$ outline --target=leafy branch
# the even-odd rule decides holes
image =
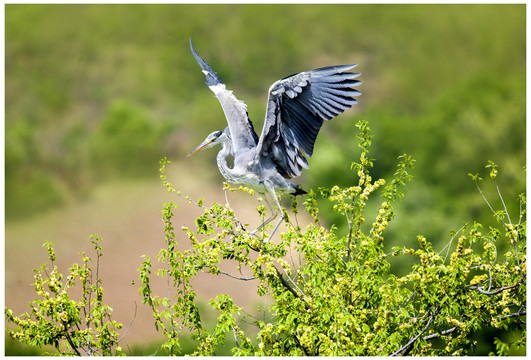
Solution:
[[[70,355],[119,355],[123,354],[118,344],[118,332],[123,325],[112,320],[112,309],[103,303],[103,282],[99,275],[99,259],[102,255],[101,238],[92,234],[90,239],[96,253],[96,261],[81,251],[82,265],[75,263],[69,268],[69,274],[65,280],[55,264],[56,256],[53,242],[47,242],[43,243],[48,252],[51,269],[45,263],[39,268],[34,270],[35,276],[34,288],[38,297],[29,304],[30,312],[26,312],[19,316],[14,316],[12,310],[5,308],[6,320],[15,325],[18,329],[7,328],[8,334],[14,339],[36,346],[51,345],[55,347],[59,354]],[[71,294],[76,286],[76,282],[81,282],[81,295],[78,301],[71,299]]]

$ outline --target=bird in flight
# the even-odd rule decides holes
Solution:
[[[259,139],[248,116],[246,104],[236,98],[207,63],[197,54],[190,39],[191,50],[206,77],[206,84],[218,99],[224,112],[228,125],[223,131],[216,131],[208,135],[204,141],[191,152],[188,156],[221,143],[222,148],[217,157],[217,165],[220,172],[228,182],[242,185],[254,189],[263,195],[271,211],[272,215],[250,234],[255,233],[273,220],[282,212],[277,194],[288,194],[297,195],[307,193],[288,180],[301,174],[302,170],[308,168],[307,158],[312,156],[316,137],[324,121],[334,118],[357,103],[356,97],[362,93],[352,87],[362,84],[356,78],[361,74],[354,72],[348,72],[358,64],[329,66],[295,74],[277,81],[269,88],[265,119],[261,135]],[[282,216],[265,242],[269,242],[283,220]],[[227,163],[228,157],[233,157],[232,166]],[[267,195],[271,195],[276,209],[270,202]]]

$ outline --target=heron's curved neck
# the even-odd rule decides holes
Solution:
[[[231,148],[229,141],[231,140],[223,141],[222,150],[218,152],[217,157],[217,165],[220,172],[227,181],[232,182],[236,182],[236,177],[233,170],[227,164],[227,158],[230,154]]]

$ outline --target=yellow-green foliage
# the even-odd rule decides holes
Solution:
[[[118,340],[118,331],[122,328],[121,324],[111,320],[112,314],[112,309],[103,303],[103,281],[98,277],[99,259],[102,255],[101,238],[93,234],[90,238],[96,252],[95,260],[81,252],[82,265],[76,264],[72,265],[66,278],[58,270],[54,263],[56,256],[53,244],[47,241],[44,245],[48,251],[51,268],[46,264],[35,270],[35,281],[34,285],[37,298],[29,304],[30,311],[18,316],[13,315],[12,310],[6,308],[6,320],[15,325],[17,329],[7,328],[7,332],[12,338],[30,345],[53,345],[59,355],[121,355],[121,349],[117,346]],[[79,287],[81,295],[77,300],[72,299],[73,293],[79,293]]]

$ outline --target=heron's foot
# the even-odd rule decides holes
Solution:
[[[261,230],[258,228],[254,230],[247,233],[249,234],[256,237],[261,243],[266,244],[271,240],[273,234],[269,235],[266,240],[265,236],[268,234],[258,234],[258,230]]]
[[[280,225],[284,220],[287,220],[287,216],[285,215],[281,217],[275,226],[273,230],[269,236],[267,240],[263,241],[265,243],[269,243],[269,242],[272,238],[275,233]]]
[[[264,241],[265,237],[268,234],[262,233],[263,234],[258,234],[258,229],[252,230],[254,231],[249,232],[250,235],[255,237],[259,242],[259,243],[264,244],[268,243],[270,239],[270,237],[269,235],[266,241]]]
[[[272,236],[273,235],[269,235],[266,240],[265,237],[268,234],[257,234],[257,229],[256,229],[251,232],[249,232],[249,234],[256,237],[260,243],[265,244],[267,244],[270,240]]]
[[[267,238],[267,239],[262,238],[260,241],[265,244],[269,243],[275,233],[280,225],[284,220],[288,221],[288,217],[286,213],[283,213],[283,215],[279,220],[270,234]],[[277,216],[273,216],[267,220],[262,224],[248,234],[253,235],[258,237],[260,236],[256,233],[263,228],[272,220]]]
[[[262,243],[264,244],[268,244],[273,236],[273,232],[272,234],[270,234],[266,240],[263,240],[262,238]]]

